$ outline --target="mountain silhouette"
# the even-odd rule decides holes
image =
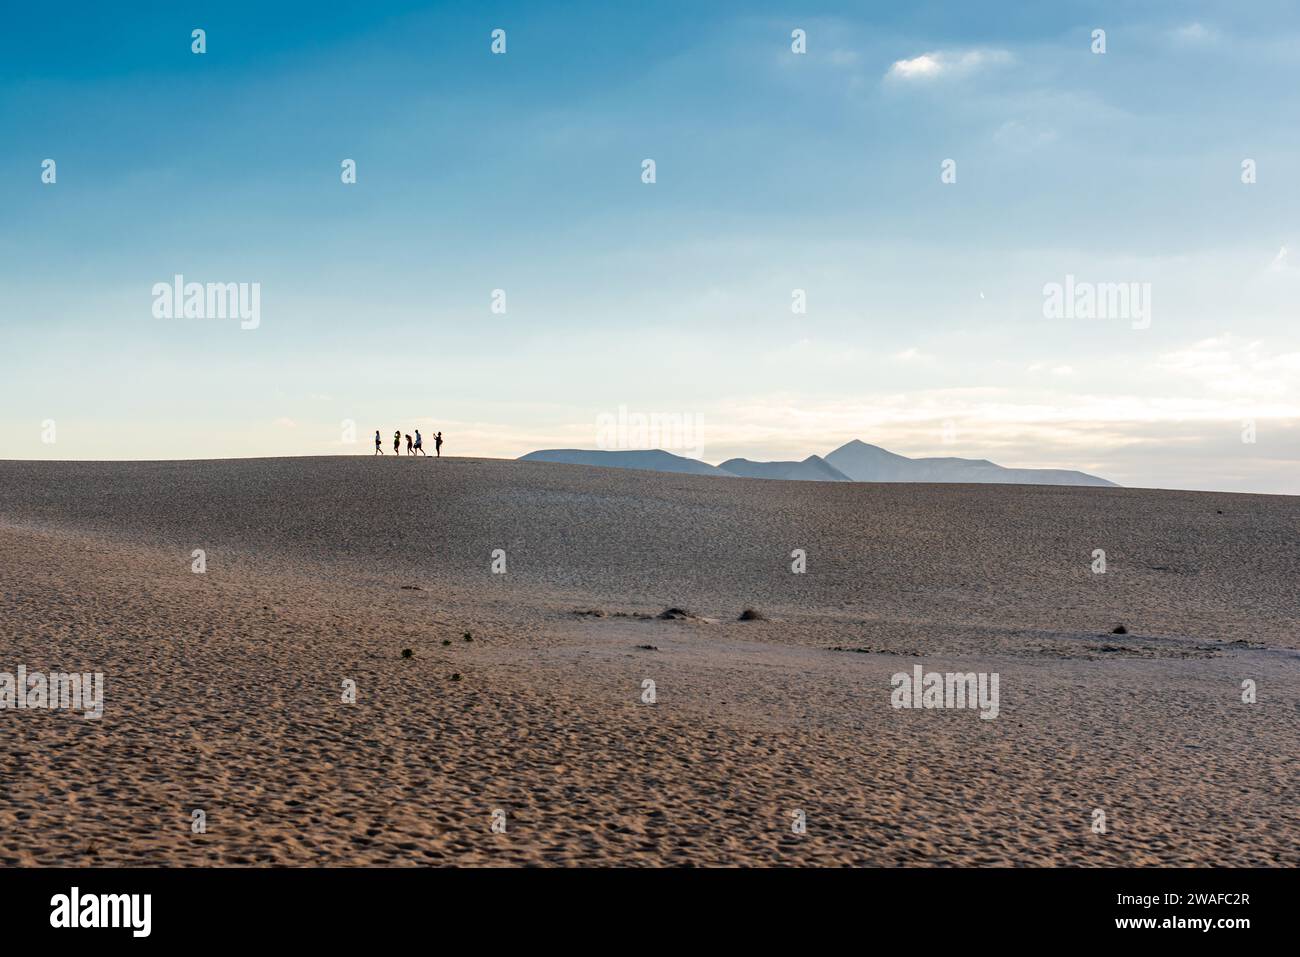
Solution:
[[[520,457],[520,461],[536,461],[715,476],[803,481],[1022,484],[1118,487],[1114,482],[1077,470],[1005,468],[987,460],[952,457],[909,458],[854,439],[825,456],[811,455],[800,461],[758,462],[736,457],[715,466],[657,449],[613,451],[565,449],[539,450]]]
[[[700,461],[672,454],[662,450],[601,451],[597,450],[553,449],[535,451],[520,457],[519,461],[536,461],[679,473],[726,476],[731,474]]]
[[[1006,468],[983,459],[967,459],[951,457],[908,458],[858,440],[852,440],[824,457],[830,465],[855,481],[875,482],[988,483],[1013,484],[1042,484],[1096,486],[1116,486],[1112,481],[1074,470]]]
[[[850,477],[834,467],[819,455],[811,455],[800,461],[757,462],[742,458],[734,458],[720,464],[717,468],[740,477],[811,481],[854,481]]]

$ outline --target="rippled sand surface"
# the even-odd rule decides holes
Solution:
[[[0,710],[0,864],[669,865],[1300,864],[1300,500],[1290,497],[1032,486],[858,485],[720,479],[521,462],[354,457],[155,463],[0,463],[0,670],[104,672],[103,719],[53,710]],[[988,721],[972,709],[912,710],[891,707],[891,676],[920,664],[925,671],[997,673],[1000,713]],[[806,555],[806,573],[791,572],[793,550]],[[1106,551],[1106,573],[1093,572],[1094,550]],[[206,572],[192,572],[194,549],[204,550]],[[1255,704],[1241,701],[1245,680],[1257,687]],[[736,620],[749,607],[766,620]]]

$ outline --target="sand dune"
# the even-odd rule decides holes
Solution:
[[[158,463],[0,463],[0,667],[105,672],[105,714],[98,722],[65,712],[0,710],[0,863],[11,864],[1292,864],[1300,863],[1300,639],[1297,635],[1300,504],[1295,498],[1074,487],[745,482],[533,462],[339,457]],[[920,663],[927,669],[1000,674],[1001,714],[891,708],[890,676]],[[1258,683],[1258,702],[1241,703],[1242,680]],[[670,605],[692,613],[679,621],[653,617]],[[1106,550],[1107,573],[1092,572],[1093,549]],[[791,573],[793,550],[806,553],[807,573]],[[206,833],[192,833],[193,809],[206,811]],[[1107,834],[1092,832],[1094,810],[1106,810]],[[770,620],[737,622],[741,609],[756,608]],[[356,682],[356,704],[340,701],[343,681]],[[191,572],[193,550],[206,552],[206,573]],[[791,833],[793,811],[805,812],[807,833]],[[506,574],[493,574],[493,550],[505,551]],[[642,703],[644,680],[655,681],[656,703]],[[505,834],[490,830],[496,809],[505,812]]]

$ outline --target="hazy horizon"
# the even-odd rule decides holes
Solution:
[[[370,453],[374,431],[445,432],[445,455],[511,458],[545,448],[600,448],[611,416],[668,416],[685,425],[665,450],[704,461],[801,459],[858,439],[902,455],[983,458],[1007,467],[1076,469],[1132,487],[1300,494],[1300,268],[1289,254],[1299,220],[1300,11],[1269,1],[1241,11],[1219,3],[978,4],[864,11],[840,2],[798,12],[767,2],[618,9],[580,2],[562,14],[510,2],[474,12],[412,3],[324,11],[305,5],[81,11],[72,19],[16,9],[0,45],[0,181],[4,359],[0,458],[127,460]],[[158,299],[178,275],[187,283],[256,285],[257,319],[184,317]],[[192,52],[192,30],[204,29],[205,53]]]

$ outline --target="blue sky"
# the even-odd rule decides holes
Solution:
[[[304,5],[169,4],[10,9],[0,36],[0,371],[0,456],[18,458],[167,458],[363,452],[373,430],[444,431],[450,454],[512,456],[545,446],[597,447],[598,421],[618,411],[684,415],[693,425],[690,441],[652,442],[708,459],[802,457],[859,437],[905,454],[987,457],[1006,465],[1083,468],[1130,485],[1300,493],[1300,196],[1300,14],[1286,4],[917,4],[562,4]],[[154,317],[151,287],[181,273],[190,281],[260,283],[259,327],[221,319]],[[1150,328],[1119,318],[1045,318],[1043,288],[1070,275],[1084,282],[1150,284]],[[207,53],[191,53],[192,29],[207,30]],[[342,160],[356,160],[357,183],[340,182]],[[793,29],[807,31],[807,54],[791,52]],[[41,183],[43,159],[57,161],[57,183]],[[506,30],[507,53],[491,54],[494,28]],[[506,314],[490,311],[492,290],[506,290]],[[807,313],[792,313],[792,290],[806,291]],[[656,160],[656,183],[641,182],[643,159]],[[1106,53],[1090,51],[1095,28],[1106,30]],[[943,160],[956,161],[956,182],[941,182]],[[1256,162],[1257,182],[1242,183],[1243,160]]]

